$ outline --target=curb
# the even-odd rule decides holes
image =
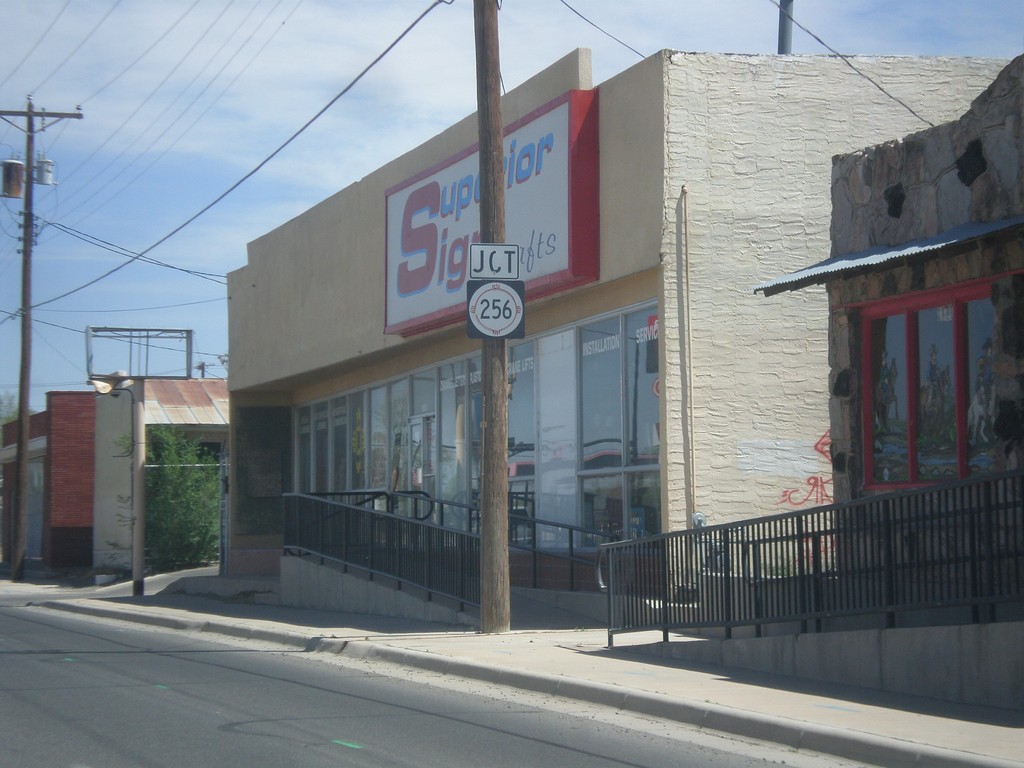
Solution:
[[[1021,768],[1021,763],[880,737],[875,735],[738,710],[711,703],[684,701],[662,694],[634,690],[613,685],[468,661],[433,653],[406,649],[371,640],[349,640],[315,636],[293,631],[219,621],[198,620],[99,605],[46,600],[32,606],[183,631],[195,631],[278,644],[289,648],[383,662],[575,700],[687,724],[702,729],[776,744],[796,750],[816,752],[855,761],[894,768]]]

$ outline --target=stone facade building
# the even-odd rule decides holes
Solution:
[[[857,498],[866,494],[1024,467],[1024,225],[1023,56],[1010,63],[959,119],[835,158],[832,175],[832,258],[758,287],[766,294],[825,283],[829,299],[830,416],[835,499]]]

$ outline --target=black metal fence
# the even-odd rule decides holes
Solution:
[[[379,490],[362,490],[319,494],[286,494],[284,498],[284,553],[310,555],[394,579],[465,604],[479,606],[480,555],[479,511],[475,506],[438,499],[422,493]],[[513,493],[509,495],[510,580],[514,586],[575,591],[599,590],[595,567],[598,544],[615,539],[609,534],[562,523],[535,518],[533,494]]]
[[[958,608],[970,622],[998,620],[997,606],[1024,601],[1024,474],[1014,473],[913,491],[868,498],[856,502],[602,545],[600,569],[609,595],[609,646],[616,633],[660,629],[667,641],[668,631],[717,627],[730,637],[734,627],[749,626],[760,636],[766,624],[797,623],[797,631],[822,631],[824,621],[845,617],[876,615],[882,626],[895,627],[899,616],[937,616],[939,611]]]
[[[407,513],[419,506],[419,513],[424,514],[429,505],[426,500],[408,496],[401,501],[385,491],[361,491],[352,493],[318,495],[286,494],[284,498],[284,549],[287,554],[310,554],[373,574],[387,576],[421,588],[432,595],[444,596],[463,604],[479,606],[480,542],[478,534],[452,527],[443,527],[407,514],[395,514],[397,505],[408,503]]]

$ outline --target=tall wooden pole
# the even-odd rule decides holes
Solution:
[[[32,297],[31,278],[32,250],[34,238],[33,192],[34,184],[34,134],[33,105],[29,99],[26,112],[26,149],[22,239],[21,328],[21,352],[19,380],[18,427],[15,498],[15,505],[13,523],[11,580],[18,581],[23,580],[27,541],[28,501],[30,486],[29,478],[30,400],[31,342],[32,335],[31,322]]]
[[[485,633],[503,633],[510,629],[510,593],[508,547],[508,476],[507,453],[508,416],[506,343],[504,338],[482,340],[483,432],[483,451],[480,506],[481,525],[481,630]],[[505,207],[503,177],[503,124],[501,111],[497,0],[474,0],[477,80],[480,180],[480,238],[484,243],[503,243],[505,239]]]
[[[0,110],[0,117],[26,117],[26,141],[22,241],[21,322],[21,350],[19,380],[17,453],[15,469],[14,507],[10,520],[11,540],[9,547],[11,562],[11,581],[21,581],[24,577],[24,569],[27,544],[28,500],[30,488],[29,475],[30,411],[30,388],[32,331],[31,327],[32,313],[32,250],[34,242],[34,215],[35,151],[34,147],[35,123],[34,118],[38,116],[44,121],[40,130],[44,130],[47,117],[56,120],[67,118],[82,119],[82,113],[51,113],[35,111],[30,97],[25,111]]]

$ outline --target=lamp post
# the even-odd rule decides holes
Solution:
[[[125,371],[119,371],[105,376],[95,376],[90,382],[98,394],[117,396],[122,392],[127,392],[132,400],[132,471],[131,475],[132,521],[132,568],[133,596],[144,596],[145,552],[145,465],[146,447],[144,378],[131,379]]]

